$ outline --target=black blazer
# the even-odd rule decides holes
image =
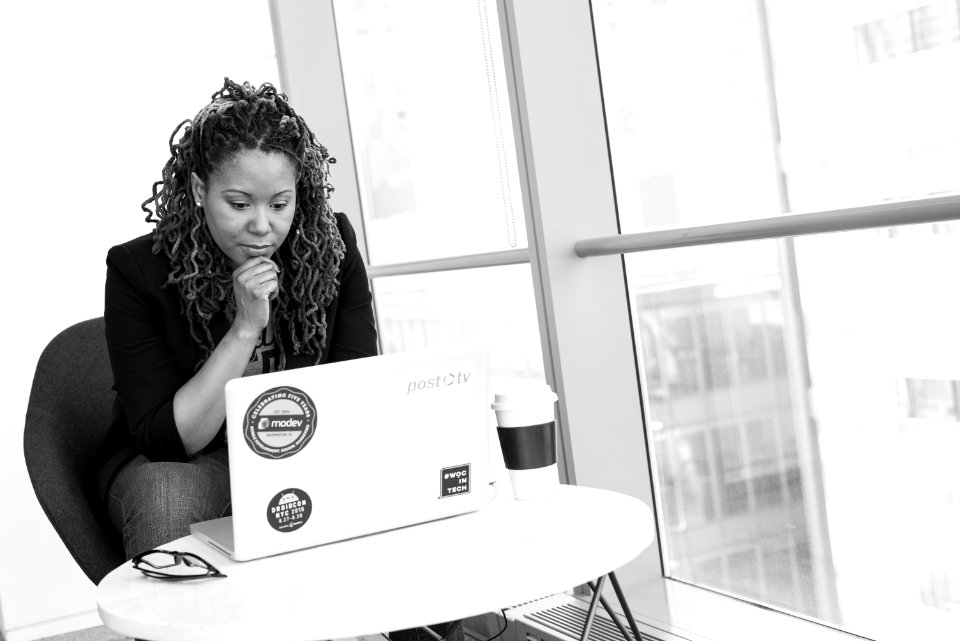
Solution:
[[[116,394],[112,425],[100,453],[98,483],[101,492],[106,490],[119,468],[137,453],[155,461],[189,461],[174,421],[172,400],[176,391],[194,375],[201,353],[190,334],[188,322],[182,312],[179,292],[176,286],[164,287],[170,268],[167,256],[152,253],[152,233],[111,248],[108,252],[104,315],[106,338]],[[335,214],[346,249],[340,266],[338,293],[326,309],[327,334],[320,364],[376,355],[377,345],[371,295],[364,265],[357,246],[355,232],[344,214]],[[294,354],[288,337],[278,326],[279,339],[283,341],[287,370],[312,365],[315,356]],[[222,311],[211,320],[210,329],[217,344],[230,327]],[[205,450],[223,445],[223,429]]]

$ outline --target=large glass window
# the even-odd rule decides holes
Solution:
[[[632,254],[625,257],[666,572],[671,577],[873,637],[892,621],[912,620],[919,627],[943,632],[958,625],[960,606],[960,504],[960,473],[950,457],[960,443],[957,382],[960,378],[960,307],[952,293],[960,262],[960,236],[956,222]],[[960,90],[949,80],[960,71],[960,18],[954,0],[902,2],[751,0],[608,0],[592,3],[621,229],[636,232],[875,204],[960,192]]]
[[[623,233],[768,216],[784,211],[802,212],[957,192],[960,167],[960,86],[946,81],[960,65],[960,17],[954,0],[877,3],[856,1],[710,0],[604,0],[593,3],[597,41]]]
[[[503,76],[502,53],[494,1],[473,2],[366,0],[334,3],[353,138],[358,167],[370,259],[375,265],[527,247],[511,124]]]
[[[491,376],[507,378],[543,378],[543,364],[536,311],[528,264],[379,278],[374,281],[380,341],[385,353],[436,346],[455,347],[473,344],[495,347],[491,355]]]
[[[495,3],[489,0],[477,2],[361,0],[334,3],[348,109],[356,158],[366,240],[373,279],[381,346],[384,352],[439,346],[485,345],[490,347],[491,375],[498,377],[543,379],[543,363],[529,263],[497,268],[486,256],[500,251],[525,249],[527,245]],[[430,273],[430,266],[415,267],[399,275],[377,273],[377,266],[472,255],[471,269]]]

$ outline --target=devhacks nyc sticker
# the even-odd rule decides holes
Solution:
[[[292,387],[277,387],[258,395],[246,412],[243,432],[246,442],[253,451],[262,457],[274,459],[283,459],[294,455],[306,446],[315,432],[317,420],[315,404],[304,391]]]
[[[295,488],[290,488],[280,492],[270,501],[267,511],[267,518],[270,525],[279,532],[285,533],[295,531],[305,524],[309,518],[312,510],[310,498],[304,490]]]

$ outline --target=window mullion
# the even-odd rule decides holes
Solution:
[[[508,88],[514,115],[515,137],[542,334],[545,340],[547,376],[560,395],[559,411],[571,478],[577,484],[623,491],[652,505],[652,489],[635,356],[635,346],[621,257],[579,260],[572,251],[575,240],[618,233],[618,224],[590,7],[589,3],[519,0],[499,0]],[[620,577],[625,584],[662,577],[659,546],[653,545]]]

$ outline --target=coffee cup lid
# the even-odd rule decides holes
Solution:
[[[545,403],[555,403],[558,399],[557,394],[551,389],[549,385],[545,384],[531,386],[525,389],[519,389],[495,394],[492,409],[497,410],[503,410]]]

